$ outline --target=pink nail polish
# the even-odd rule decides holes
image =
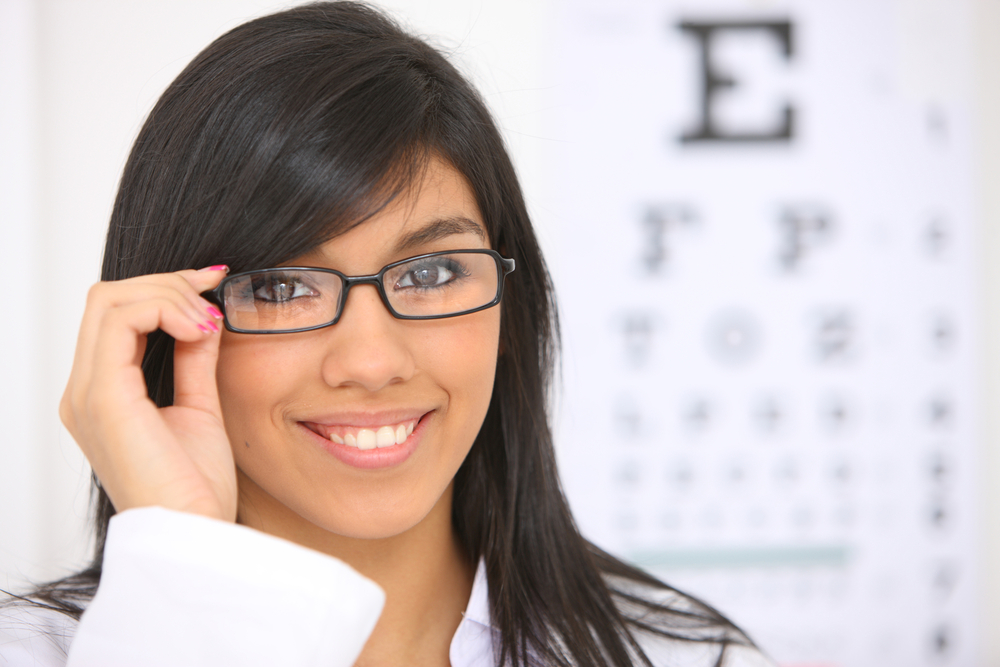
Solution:
[[[209,327],[213,332],[219,332],[219,327],[213,322],[209,321],[205,323],[205,326]]]
[[[224,271],[228,272],[229,268],[227,265],[215,265],[203,268],[198,271]]]
[[[201,324],[197,324],[198,329],[204,333],[210,333],[210,329],[205,326]]]
[[[207,308],[207,312],[213,317],[217,319],[222,319],[223,315],[221,311],[219,311],[215,306],[211,306]]]

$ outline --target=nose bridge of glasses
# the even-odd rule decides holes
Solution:
[[[341,280],[343,284],[340,308],[340,318],[346,308],[349,293],[353,287],[360,285],[371,285],[377,292],[379,299],[383,305],[391,314],[395,316],[395,312],[389,302],[382,282],[383,278],[381,273],[377,274],[360,276],[342,276]]]

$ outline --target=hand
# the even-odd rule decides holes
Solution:
[[[198,294],[217,286],[225,275],[225,266],[198,271],[188,270],[167,274],[148,275],[120,281],[98,283],[90,289],[78,339],[72,371],[60,405],[60,417],[88,459],[117,511],[144,506],[159,506],[235,522],[237,501],[235,465],[223,422],[215,377],[220,337],[221,313]],[[141,366],[147,335],[160,328],[176,340],[174,352],[174,405],[159,409],[148,397]]]

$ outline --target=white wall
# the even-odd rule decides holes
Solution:
[[[983,353],[982,376],[983,390],[982,467],[980,479],[982,539],[981,555],[982,569],[981,617],[983,666],[994,667],[1000,665],[1000,568],[1000,419],[1000,320],[1000,44],[996,38],[1000,23],[1000,2],[982,0],[976,3],[975,39],[978,160],[979,177],[977,186],[982,244],[980,259],[982,270]]]
[[[3,352],[0,356],[0,421],[3,425],[0,444],[0,554],[3,571],[14,577],[21,573],[34,573],[33,564],[43,557],[48,521],[43,509],[39,452],[41,448],[38,369],[40,347],[37,343],[39,307],[27,289],[10,290],[6,300],[7,314],[0,336]],[[37,238],[37,198],[34,186],[37,181],[37,124],[35,120],[37,105],[37,64],[34,57],[35,14],[30,0],[12,0],[0,5],[0,90],[4,91],[0,104],[0,197],[5,209],[0,219],[0,263],[11,275],[22,276],[31,281],[39,278]],[[8,582],[0,575],[0,588]]]

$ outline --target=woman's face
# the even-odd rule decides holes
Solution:
[[[224,332],[217,373],[224,418],[240,476],[240,511],[242,520],[266,529],[301,519],[338,535],[362,538],[390,537],[414,527],[442,501],[450,508],[452,479],[471,447],[486,414],[495,376],[500,324],[500,307],[452,318],[420,321],[394,319],[386,309],[373,285],[353,286],[339,322],[331,327],[299,333],[263,335]],[[372,275],[389,263],[415,255],[444,250],[489,247],[482,217],[466,180],[445,162],[433,161],[421,182],[375,217],[288,264],[334,268],[348,275]],[[387,427],[404,442],[367,450],[348,446],[388,437]]]

